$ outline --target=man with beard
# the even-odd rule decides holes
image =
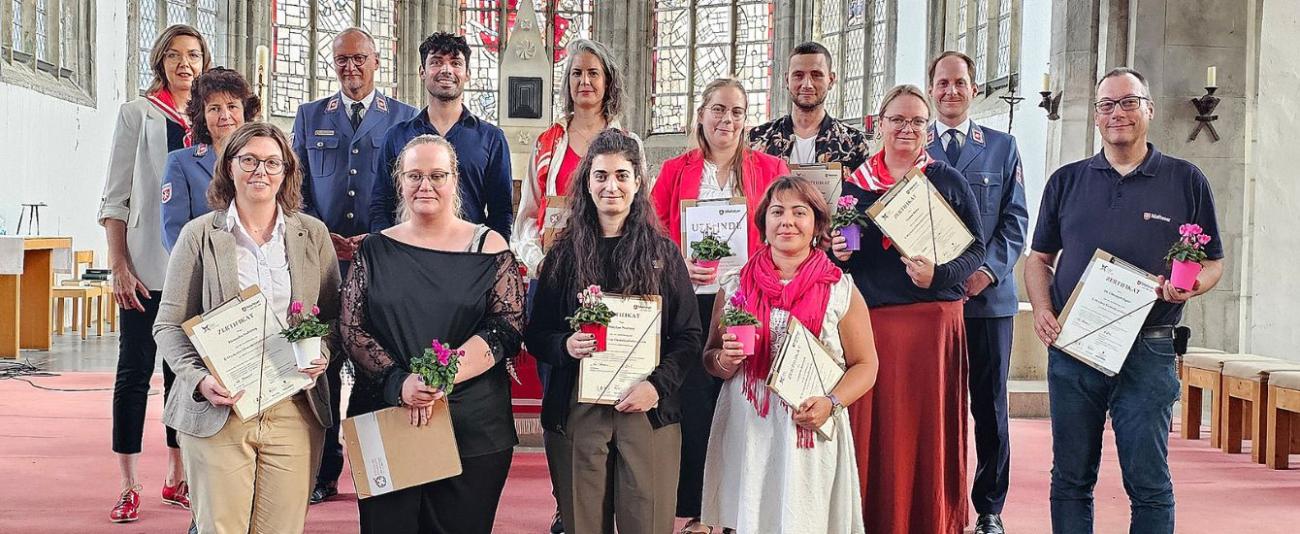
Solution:
[[[355,249],[370,230],[370,196],[374,183],[390,180],[380,172],[379,147],[391,125],[413,118],[419,110],[386,96],[376,89],[374,79],[380,63],[374,38],[363,29],[354,27],[341,31],[332,42],[333,65],[341,87],[339,93],[300,106],[293,127],[293,149],[302,170],[303,212],[325,222],[345,277]],[[335,358],[328,369],[331,405],[336,424],[328,429],[315,487],[310,496],[310,503],[315,504],[337,494],[337,482],[344,461],[337,427],[341,382],[339,373],[346,358]]]
[[[795,47],[788,59],[787,87],[793,106],[792,113],[750,129],[749,142],[752,149],[786,159],[792,165],[839,162],[846,175],[861,166],[869,156],[869,145],[863,132],[829,116],[825,108],[826,98],[836,81],[836,75],[832,70],[831,53],[820,43],[809,41]]]
[[[431,99],[429,105],[412,119],[394,125],[385,137],[380,154],[380,174],[390,179],[375,180],[369,210],[371,231],[380,231],[395,224],[396,195],[391,173],[396,157],[410,140],[425,134],[441,136],[453,145],[458,160],[459,190],[462,203],[462,218],[473,223],[485,224],[508,240],[513,219],[511,166],[508,143],[501,129],[474,116],[463,104],[463,92],[469,77],[468,63],[471,51],[464,37],[438,31],[426,38],[419,48],[422,61],[419,74]]]
[[[1024,250],[1027,216],[1020,157],[1014,137],[972,122],[968,113],[979,88],[975,83],[975,61],[962,52],[946,51],[931,62],[928,70],[929,94],[937,109],[937,120],[928,128],[927,151],[932,158],[949,164],[963,174],[975,195],[986,251],[984,262],[966,281],[965,325],[968,345],[970,406],[975,428],[977,467],[970,497],[978,515],[975,534],[1003,534],[1001,514],[1009,484],[1008,375],[1015,316],[1019,307],[1013,268]]]

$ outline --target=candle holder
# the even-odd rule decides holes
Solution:
[[[1187,141],[1195,141],[1202,129],[1208,130],[1213,142],[1219,141],[1220,137],[1212,123],[1218,119],[1214,112],[1220,102],[1220,98],[1213,96],[1218,87],[1211,86],[1207,86],[1205,94],[1199,98],[1192,98],[1191,102],[1197,110],[1198,114],[1195,118],[1197,124]]]
[[[1048,120],[1054,121],[1060,119],[1059,110],[1063,92],[1054,93],[1051,91],[1040,91],[1042,99],[1037,106],[1046,110]]]
[[[1016,95],[1016,89],[1018,85],[1018,77],[1015,75],[1010,75],[1008,82],[1007,94],[999,96],[1000,99],[1007,103],[1009,107],[1008,118],[1008,124],[1007,133],[1011,134],[1014,120],[1014,114],[1017,104],[1027,98]]]

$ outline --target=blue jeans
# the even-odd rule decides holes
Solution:
[[[1109,377],[1055,348],[1049,350],[1048,376],[1053,448],[1050,501],[1053,533],[1058,534],[1089,534],[1093,532],[1093,490],[1096,483],[1106,416],[1110,414],[1124,487],[1130,499],[1131,515],[1130,534],[1172,534],[1174,530],[1174,495],[1167,457],[1173,403],[1179,396],[1180,385],[1176,373],[1175,355],[1172,338],[1152,339],[1138,338],[1118,375]]]

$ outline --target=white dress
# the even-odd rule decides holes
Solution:
[[[797,429],[789,409],[774,396],[767,417],[760,417],[744,392],[744,372],[737,374],[723,384],[714,415],[705,465],[702,504],[702,522],[708,525],[733,528],[740,534],[794,533],[861,534],[865,531],[853,438],[845,410],[834,416],[837,427],[834,440],[827,441],[815,436],[815,447],[802,449],[796,447]],[[848,309],[853,285],[851,277],[847,273],[832,287],[820,338],[840,365],[845,364],[837,325]],[[783,332],[790,316],[785,310],[774,309],[770,321],[774,333]],[[722,284],[728,296],[738,288],[738,272],[725,275]],[[779,346],[780,339],[773,334],[772,347]]]

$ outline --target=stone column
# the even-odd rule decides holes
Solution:
[[[1048,152],[1046,160],[1046,170],[1049,175],[1062,165],[1088,157],[1095,152],[1095,132],[1092,119],[1092,107],[1097,69],[1098,5],[1092,0],[1053,0],[1052,11],[1051,64],[1050,69],[1051,91],[1062,94],[1059,112],[1060,118],[1048,127]]]

